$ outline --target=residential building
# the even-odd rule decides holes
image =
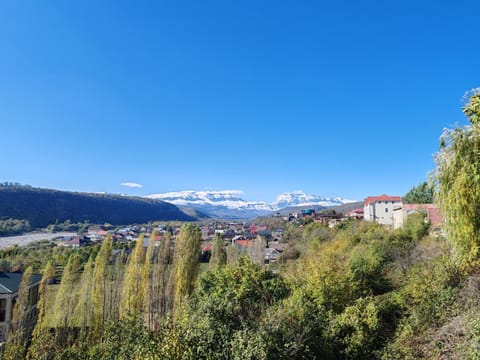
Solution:
[[[364,199],[364,220],[373,222],[397,228],[401,227],[403,224],[402,201],[401,196],[390,196],[385,194],[380,196],[371,196]]]

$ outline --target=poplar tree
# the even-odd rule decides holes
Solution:
[[[100,249],[95,259],[94,273],[93,275],[94,281],[92,301],[93,303],[93,324],[96,332],[101,328],[107,319],[106,310],[107,298],[108,272],[112,254],[112,240],[110,236],[107,236],[104,240]]]
[[[142,283],[143,275],[142,269],[145,259],[144,240],[144,236],[140,235],[138,239],[136,240],[134,248],[129,258],[125,274],[121,307],[120,312],[120,317],[123,318],[136,315],[142,312],[144,295],[145,291],[143,281]]]
[[[148,327],[153,329],[154,317],[154,306],[156,301],[155,292],[158,285],[158,279],[154,277],[154,273],[153,271],[156,266],[153,261],[157,260],[154,256],[156,238],[158,234],[158,231],[154,230],[151,234],[145,257],[144,265],[142,271],[142,287],[144,290],[144,294],[143,311],[145,315]]]
[[[480,220],[478,213],[480,206],[480,89],[472,90],[463,111],[472,125],[445,130],[441,138],[441,147],[435,158],[436,166],[434,178],[438,187],[436,197],[444,218],[447,233],[461,259],[462,263],[467,264],[478,258],[478,251],[480,243]]]
[[[217,233],[214,237],[212,244],[212,252],[210,260],[210,269],[217,269],[222,267],[226,265],[227,261],[227,252],[224,241],[222,235]]]
[[[165,232],[162,238],[159,249],[155,269],[154,267],[155,277],[159,279],[158,288],[156,291],[158,295],[158,301],[159,315],[163,316],[169,311],[171,310],[173,302],[173,290],[171,278],[171,271],[173,260],[173,243],[171,234],[169,232]]]
[[[54,314],[54,323],[57,330],[57,335],[61,345],[65,342],[69,329],[73,324],[72,320],[74,311],[78,298],[78,293],[74,289],[78,280],[80,264],[80,257],[76,254],[72,254],[69,259],[65,268],[59,288],[55,299]]]
[[[201,232],[197,226],[193,224],[183,225],[176,239],[176,245],[174,261],[175,270],[174,275],[174,308],[179,309],[183,303],[186,297],[190,296],[194,289],[199,269]]]
[[[252,246],[248,247],[247,252],[249,255],[251,259],[251,261],[257,265],[261,266],[264,264],[265,250],[266,246],[266,242],[264,238],[260,236],[257,236],[252,242]]]
[[[32,334],[32,340],[27,355],[27,359],[33,360],[34,359],[47,359],[52,351],[52,344],[54,341],[48,322],[47,311],[46,313],[48,299],[47,294],[49,281],[55,277],[55,269],[50,261],[48,261],[44,269],[39,289],[39,299],[37,305],[38,314],[36,324]]]
[[[83,328],[84,336],[88,326],[91,326],[93,317],[92,299],[93,287],[93,258],[91,255],[84,267],[83,273],[80,280],[79,288],[78,301],[75,308],[74,315],[74,321],[75,325]]]
[[[30,314],[31,306],[32,306],[29,294],[29,290],[32,279],[33,272],[32,267],[28,267],[24,272],[18,291],[18,298],[13,310],[13,316],[10,333],[9,333],[5,351],[2,355],[2,359],[15,360],[25,359],[25,357],[27,342],[29,335],[29,327],[31,326],[32,314]]]

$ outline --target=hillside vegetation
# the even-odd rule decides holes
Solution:
[[[275,268],[267,268],[251,251],[250,256],[237,253],[232,245],[226,246],[218,234],[212,244],[212,257],[208,270],[201,271],[199,260],[201,232],[195,224],[183,225],[175,241],[168,235],[156,246],[154,232],[146,250],[141,237],[129,254],[121,252],[113,256],[113,243],[109,238],[86,259],[86,252],[76,251],[57,253],[62,260],[68,259],[59,285],[50,285],[56,260],[52,259],[45,267],[41,284],[38,320],[34,328],[28,327],[23,309],[26,299],[19,297],[14,322],[4,354],[5,359],[220,359],[480,359],[480,223],[477,216],[480,203],[480,92],[474,92],[464,110],[472,125],[446,132],[437,156],[434,176],[435,196],[444,214],[446,236],[429,236],[429,224],[423,212],[410,214],[402,229],[393,229],[373,223],[351,220],[331,229],[315,222],[302,225],[291,224],[286,232],[289,244],[299,252],[295,257],[282,256]],[[33,271],[30,267],[23,276],[27,278]],[[26,288],[21,287],[20,292],[27,294]]]
[[[157,200],[106,194],[80,193],[45,189],[14,185],[1,185],[0,190],[0,219],[9,219],[26,220],[32,228],[41,228],[54,223],[69,220],[74,223],[80,222],[120,224],[143,223],[151,221],[168,221],[173,220],[192,221],[196,218],[186,214],[173,205]]]

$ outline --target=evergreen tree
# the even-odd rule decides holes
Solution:
[[[144,287],[142,270],[145,260],[144,240],[144,236],[140,235],[136,242],[128,261],[123,288],[122,303],[121,302],[120,316],[124,318],[130,316],[134,316],[142,312],[144,295],[145,291]]]
[[[417,186],[410,189],[407,193],[403,198],[403,203],[410,204],[432,204],[434,201],[434,189],[433,185],[426,182],[423,182]]]
[[[210,268],[215,269],[220,268],[226,265],[227,261],[227,252],[224,241],[222,235],[217,233],[214,237],[212,244],[212,254],[210,260]]]
[[[186,297],[192,294],[196,281],[199,269],[201,232],[197,226],[193,224],[183,225],[176,240],[176,245],[174,262],[175,270],[173,281],[174,287],[174,308],[179,309],[183,303]]]

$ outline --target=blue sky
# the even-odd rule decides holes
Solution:
[[[178,190],[243,189],[246,199],[270,201],[281,192],[299,189],[312,193],[357,199],[383,193],[401,195],[428,176],[443,128],[466,123],[460,109],[465,91],[479,86],[479,6],[476,1],[449,2],[423,1],[421,5],[414,2],[300,1],[6,1],[0,2],[0,132],[3,154],[0,158],[0,181],[15,181],[36,186],[70,190],[123,193],[139,195]],[[120,186],[125,182],[140,183],[142,188]]]

